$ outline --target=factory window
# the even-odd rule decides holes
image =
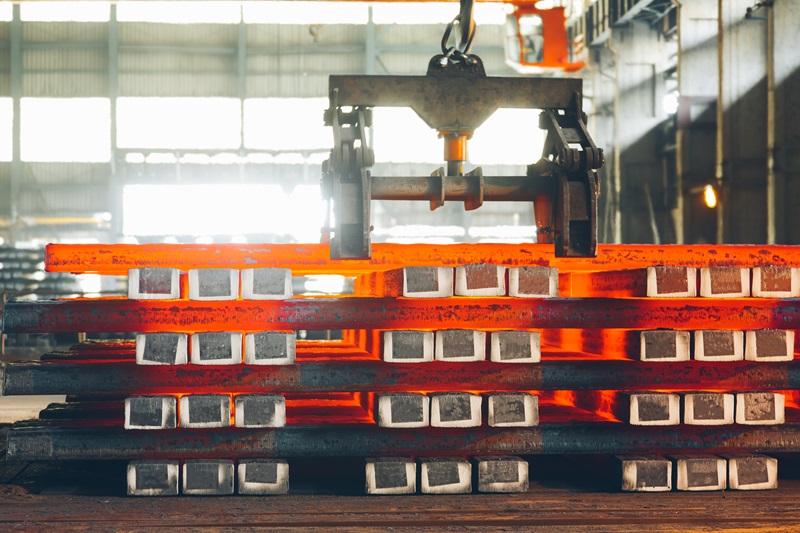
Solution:
[[[217,1],[172,1],[123,1],[117,3],[117,20],[124,21],[159,23],[177,23],[182,24],[203,23],[235,24],[241,22],[241,10],[239,2]]]
[[[21,2],[20,9],[20,18],[24,21],[66,21],[89,22],[107,22],[110,18],[110,2],[104,2],[41,1],[35,2]]]
[[[217,185],[126,185],[123,191],[123,232],[129,236],[177,236],[217,235],[238,236],[250,234],[270,235],[297,242],[319,242],[321,227],[324,221],[324,206],[318,185],[297,185],[289,194],[279,185],[232,184]]]
[[[6,22],[12,20],[13,16],[13,4],[10,2],[0,2],[0,21]]]
[[[261,98],[246,100],[244,104],[245,117],[244,134],[245,147],[252,149],[314,151],[329,151],[333,143],[332,129],[324,126],[323,117],[324,110],[328,107],[328,98]]]
[[[12,157],[12,135],[13,113],[13,100],[10,98],[0,98],[0,130],[0,161],[11,161]]]
[[[106,162],[110,160],[110,101],[104,98],[22,98],[20,103],[21,107],[21,137],[20,141],[21,157],[24,161],[59,162]]]
[[[228,98],[155,98],[126,97],[118,99],[117,108],[117,141],[120,148],[201,149],[231,149],[240,147],[241,123],[241,113],[240,100]]]
[[[366,24],[368,17],[367,3],[346,2],[286,1],[265,1],[263,2],[242,2],[242,10],[244,21],[248,23],[291,24],[307,25],[316,24]]]

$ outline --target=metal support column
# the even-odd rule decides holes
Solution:
[[[123,233],[123,190],[118,171],[119,155],[117,137],[117,102],[119,94],[119,45],[116,3],[112,3],[110,7],[110,16],[108,26],[108,93],[110,104],[110,167],[108,193],[108,204],[111,211],[112,238],[120,239]]]
[[[21,187],[24,176],[24,169],[21,158],[21,108],[22,86],[22,26],[20,14],[20,4],[14,3],[12,9],[12,19],[10,29],[10,86],[13,105],[12,134],[12,158],[10,170],[11,177],[10,198],[10,221],[9,236],[12,243],[17,240],[16,231],[20,208],[19,204]]]
[[[365,26],[365,73],[368,75],[372,75],[376,74],[376,67],[378,50],[377,49],[377,33],[373,18],[373,6],[368,6],[368,18],[367,23]]]
[[[761,9],[756,16],[746,18],[747,9],[753,5],[752,0],[720,0],[718,4],[719,14],[718,33],[719,67],[719,90],[717,116],[717,151],[716,178],[721,194],[718,211],[717,241],[729,243],[765,243],[767,238],[767,82],[767,14]]]
[[[767,15],[772,17],[772,31],[769,45],[772,51],[773,99],[771,103],[773,111],[769,128],[772,143],[768,147],[768,161],[771,166],[773,185],[775,232],[775,243],[800,244],[800,211],[796,208],[800,203],[800,56],[800,34],[797,30],[797,22],[800,15],[800,5],[796,2],[778,1]]]
[[[247,89],[246,85],[247,81],[246,77],[247,71],[247,27],[242,18],[238,25],[237,32],[237,96],[241,101],[242,107],[241,132],[240,141],[242,150],[244,147],[244,101],[246,97]]]

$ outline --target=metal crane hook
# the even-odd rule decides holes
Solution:
[[[476,26],[473,17],[473,8],[474,4],[473,0],[461,0],[461,5],[459,14],[448,24],[444,33],[441,44],[442,53],[445,60],[452,59],[458,60],[467,58],[470,52],[475,35]],[[456,46],[448,46],[448,42],[450,38],[452,31],[457,22],[459,26],[459,31]]]

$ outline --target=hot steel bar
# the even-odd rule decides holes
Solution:
[[[444,186],[444,196],[447,201],[464,201],[476,197],[479,193],[476,181],[464,176],[446,176],[439,179],[439,184],[435,183],[437,179],[431,176],[418,176],[392,177],[371,176],[372,200],[423,200],[428,201],[441,194],[442,182]],[[549,176],[545,177],[484,176],[483,201],[522,201],[533,202],[537,195],[552,195],[555,191],[555,181]]]
[[[579,298],[602,298],[647,297],[647,269],[630,269],[628,270],[605,270],[601,272],[561,272],[557,274],[557,296]],[[356,280],[355,295],[378,297],[394,297],[403,296],[403,270],[390,270],[370,273],[359,276]],[[509,295],[514,296],[513,289],[509,286]],[[509,271],[509,277],[514,274]]]
[[[252,331],[271,330],[406,329],[425,328],[435,324],[438,329],[464,328],[476,329],[487,328],[519,329],[536,328],[608,328],[649,329],[653,328],[702,329],[712,323],[719,329],[800,329],[800,307],[797,300],[745,299],[538,299],[534,300],[503,298],[394,299],[353,298],[333,298],[295,299],[287,301],[260,301],[198,302],[183,300],[145,302],[122,299],[89,299],[7,302],[3,310],[3,325],[5,333],[114,332],[145,332]]]
[[[687,450],[701,450],[705,453],[726,453],[757,450],[767,453],[800,451],[800,425],[749,427],[736,426],[700,427],[636,427],[613,423],[557,424],[527,428],[425,428],[388,430],[375,426],[324,427],[302,426],[267,429],[233,428],[198,430],[129,431],[113,427],[60,427],[53,425],[13,425],[8,434],[7,456],[8,460],[66,460],[188,458],[269,458],[402,455],[456,455],[471,456],[489,454],[605,454],[661,452],[672,453]]]
[[[117,395],[224,391],[230,393],[260,392],[269,393],[362,391],[378,392],[444,391],[453,389],[452,383],[458,383],[461,390],[481,391],[576,390],[718,390],[735,391],[800,389],[800,361],[766,364],[746,361],[721,364],[696,362],[668,363],[644,363],[633,361],[549,361],[528,365],[511,365],[491,362],[457,363],[388,364],[376,360],[347,362],[299,362],[295,365],[275,367],[239,365],[209,368],[191,365],[154,367],[124,363],[17,362],[5,365],[4,395],[59,394],[76,394]]]
[[[670,265],[694,267],[717,266],[800,266],[800,246],[725,245],[721,246],[675,245],[598,245],[598,255],[594,258],[579,257],[555,258],[552,244],[474,244],[428,245],[373,244],[371,260],[331,260],[329,246],[317,244],[224,244],[204,245],[200,244],[80,245],[50,244],[46,249],[47,271],[127,275],[129,269],[147,267],[177,268],[186,271],[192,268],[205,267],[245,268],[264,267],[291,268],[294,275],[330,273],[344,275],[356,275],[376,271],[428,265],[452,266],[487,263],[508,266],[538,265],[555,267],[564,272],[640,269],[650,266]]]

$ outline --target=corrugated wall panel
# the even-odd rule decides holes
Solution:
[[[44,70],[57,71],[71,70],[76,71],[85,71],[102,70],[108,68],[108,53],[106,45],[94,48],[80,49],[57,48],[28,50],[23,51],[22,63],[24,71],[40,71]]]
[[[54,188],[24,189],[20,192],[19,211],[20,216],[67,214],[89,214],[99,212],[108,211],[108,192],[102,188],[80,188],[68,189],[60,188]]]
[[[238,41],[237,32],[237,25],[219,24],[167,24],[128,22],[119,22],[119,42],[122,47],[128,44],[151,45],[155,46],[162,45],[205,46],[211,47],[218,46],[236,46]]]
[[[384,72],[379,66],[377,74],[403,75],[424,75],[427,70],[428,62],[434,54],[424,53],[390,52],[382,52],[379,58],[381,63],[389,72]]]
[[[81,184],[86,185],[104,185],[108,182],[110,173],[110,165],[106,163],[80,163],[74,162],[52,163],[40,163],[25,163],[25,181],[42,186],[58,184],[75,185]]]
[[[281,47],[288,47],[300,45],[319,45],[323,46],[345,44],[364,44],[365,26],[361,25],[284,25],[262,24],[250,24],[247,28],[247,46],[256,47],[261,46],[276,47],[279,43]]]
[[[10,213],[11,203],[11,191],[10,168],[10,163],[4,162],[0,162],[0,216]]]
[[[106,72],[94,72],[72,73],[67,71],[55,73],[27,73],[23,75],[22,93],[26,97],[97,97],[108,96],[108,77]]]
[[[283,56],[273,54],[251,55],[247,61],[247,69],[248,75],[267,74],[280,72],[282,75],[303,77],[310,73],[341,74],[363,74],[365,60],[363,55],[342,54],[323,54],[307,54]]]
[[[328,74],[308,74],[304,76],[292,76],[276,74],[266,74],[262,75],[249,75],[247,81],[247,97],[326,97],[328,90]]]
[[[126,50],[119,53],[119,68],[121,72],[211,72],[236,72],[237,65],[235,56],[228,55],[205,54],[174,51],[138,51]]]
[[[213,97],[235,97],[237,93],[237,86],[235,77],[229,74],[199,73],[180,73],[174,74],[160,73],[151,75],[120,73],[119,78],[119,95],[123,97],[128,96],[154,97],[161,96],[188,97],[198,97],[202,96]]]
[[[23,42],[27,43],[50,42],[107,42],[108,23],[86,22],[23,22],[22,27],[22,34]]]
[[[446,27],[444,24],[418,25],[412,25],[398,24],[396,25],[378,25],[376,29],[382,43],[393,45],[430,45],[432,54],[440,52],[440,42]],[[478,31],[482,33],[484,27],[479,27]]]
[[[10,74],[4,73],[0,73],[0,97],[7,97],[11,95],[10,80]]]
[[[440,42],[446,27],[444,24],[411,25],[405,24],[398,24],[396,25],[377,25],[376,29],[382,43],[392,45],[431,45],[432,49],[440,51]],[[504,25],[478,25],[474,42],[475,48],[485,43],[495,46],[503,42],[505,31]],[[455,39],[451,37],[451,45]]]

